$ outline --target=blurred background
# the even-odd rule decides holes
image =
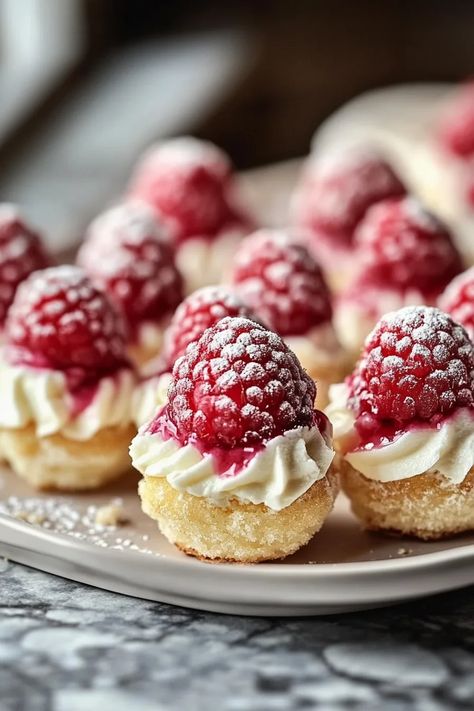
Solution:
[[[123,189],[131,167],[142,149],[153,140],[185,133],[213,140],[229,152],[238,168],[245,169],[306,154],[313,130],[339,105],[362,91],[379,86],[410,81],[450,81],[464,78],[474,70],[474,3],[470,0],[225,0],[0,0],[0,83],[2,106],[0,113],[0,199],[20,203],[35,221],[61,243],[76,239],[89,219]]]

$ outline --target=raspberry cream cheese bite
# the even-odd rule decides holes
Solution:
[[[182,137],[152,146],[140,161],[131,180],[129,194],[148,203],[167,220],[175,242],[178,267],[185,277],[186,291],[190,293],[199,287],[219,282],[241,239],[250,230],[250,221],[239,205],[232,165],[225,153],[212,144],[189,137]]]
[[[474,528],[474,350],[465,330],[442,311],[432,307],[406,307],[385,316],[369,336],[361,359],[352,375],[345,384],[334,386],[331,392],[332,402],[326,411],[333,424],[336,445],[340,451],[340,469],[343,488],[350,500],[354,511],[366,528],[430,539],[441,538]]]
[[[211,327],[224,317],[243,317],[256,320],[251,312],[231,289],[225,286],[210,286],[201,288],[186,298],[177,309],[165,334],[163,353],[155,365],[155,372],[141,382],[136,389],[133,406],[134,420],[139,427],[151,419],[156,413],[158,408],[166,404],[168,388],[172,379],[171,373],[175,363],[185,352],[188,345],[201,337],[205,330]]]
[[[457,322],[463,326],[471,339],[474,343],[474,267],[472,267],[454,278],[441,295],[438,302],[438,307],[447,313]]]
[[[182,278],[176,266],[172,249],[169,243],[167,228],[155,216],[151,208],[141,203],[130,202],[113,207],[95,219],[89,228],[85,240],[78,254],[78,262],[87,272],[95,284],[104,291],[125,317],[128,333],[128,347],[129,355],[138,367],[143,367],[161,351],[165,329],[176,307],[182,301],[183,291]]]
[[[435,305],[440,294],[453,277],[461,272],[463,268],[461,257],[448,230],[412,197],[404,197],[382,201],[371,207],[357,228],[354,239],[359,270],[347,288],[338,297],[335,307],[335,325],[340,340],[348,351],[357,357],[366,337],[383,314],[410,305],[422,304]]]
[[[334,151],[322,158],[311,156],[306,163],[299,183],[292,197],[290,213],[291,223],[306,236],[307,244],[327,275],[331,286],[338,290],[346,284],[354,269],[354,257],[353,240],[355,230],[369,207],[380,200],[405,194],[405,188],[389,164],[369,148],[359,147],[339,152]]]
[[[243,300],[263,323],[282,337],[312,378],[318,382],[318,392],[316,406],[322,408],[326,406],[329,383],[339,382],[348,371],[348,357],[336,335],[332,322],[332,311],[331,296],[320,268],[304,246],[292,242],[286,233],[273,230],[260,230],[245,239],[236,255],[230,277],[231,283]]]
[[[51,265],[52,261],[41,241],[39,234],[27,225],[16,206],[8,203],[0,203],[0,341],[3,337],[4,327],[8,309],[12,302],[18,285],[34,271]]]
[[[0,354],[0,391],[2,395],[2,406],[0,410],[0,437],[3,453],[14,471],[32,485],[41,489],[78,490],[93,489],[122,474],[129,468],[128,445],[136,430],[131,421],[131,399],[135,382],[134,373],[126,360],[124,330],[121,319],[105,296],[93,286],[82,270],[71,265],[37,271],[19,286],[6,323],[6,342]]]
[[[175,365],[168,403],[150,422],[140,429],[131,446],[132,463],[144,475],[139,487],[143,510],[158,523],[163,534],[182,551],[204,559],[245,562],[255,562],[285,557],[307,543],[321,527],[332,508],[337,488],[337,479],[332,470],[331,428],[326,416],[313,409],[315,386],[280,337],[248,319],[227,317],[221,320],[190,345]]]

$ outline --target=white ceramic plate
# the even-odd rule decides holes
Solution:
[[[426,543],[389,538],[361,531],[345,500],[341,498],[321,533],[305,549],[283,562],[255,565],[208,564],[187,557],[175,549],[159,533],[154,523],[140,512],[136,490],[136,476],[132,473],[121,483],[102,492],[78,496],[54,497],[36,494],[7,471],[1,473],[0,508],[36,522],[32,524],[5,513],[0,514],[0,554],[8,558],[67,578],[125,594],[204,610],[238,614],[285,616],[334,613],[386,605],[460,587],[474,582],[474,535],[464,536],[446,542]],[[94,523],[96,507],[109,503],[115,496],[120,496],[129,524],[115,528],[102,529]]]

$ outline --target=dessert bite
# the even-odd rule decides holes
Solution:
[[[187,297],[178,307],[165,334],[163,352],[151,367],[149,375],[137,386],[133,403],[134,420],[139,427],[152,418],[159,407],[163,406],[167,400],[167,391],[172,379],[171,373],[176,360],[184,354],[188,345],[201,337],[204,331],[225,317],[234,317],[239,316],[255,320],[251,312],[234,292],[225,286],[203,287]]]
[[[474,342],[474,267],[472,267],[454,278],[441,295],[438,302],[438,307],[447,313],[457,322],[463,326],[472,341]]]
[[[0,203],[0,340],[3,340],[5,322],[8,310],[13,300],[18,285],[35,270],[42,269],[52,264],[52,260],[44,246],[38,233],[27,224],[22,217],[18,208],[14,205],[6,203]]]
[[[174,366],[168,402],[137,434],[130,449],[133,464],[143,476],[139,489],[144,512],[157,521],[162,533],[183,552],[205,559],[244,562],[255,562],[285,557],[307,543],[320,528],[332,508],[337,489],[337,479],[332,468],[331,428],[328,419],[313,407],[316,386],[279,336],[250,320],[238,317],[226,317],[204,332],[200,339],[190,344]]]
[[[401,197],[382,201],[371,207],[356,230],[354,244],[357,251],[358,269],[351,283],[338,297],[335,308],[335,324],[339,338],[347,350],[357,357],[367,335],[384,313],[409,305],[423,304],[434,305],[439,295],[453,277],[463,270],[463,262],[447,228],[422,207],[414,197]]]
[[[245,239],[235,257],[230,277],[231,283],[243,300],[263,323],[282,337],[312,378],[318,382],[318,397],[316,405],[321,408],[326,406],[329,383],[339,382],[348,371],[347,354],[340,344],[332,324],[332,311],[331,296],[320,267],[304,246],[291,241],[290,237],[284,232],[266,229],[257,231]]]
[[[250,229],[250,221],[239,205],[232,165],[225,153],[212,144],[189,137],[183,137],[157,144],[147,151],[137,166],[129,187],[129,194],[151,205],[168,223],[176,249],[177,263],[185,278],[186,290],[189,293],[202,286],[219,282],[241,239]]]
[[[2,407],[0,411],[0,439],[3,453],[14,471],[32,485],[41,489],[79,490],[93,489],[129,470],[128,445],[136,430],[131,421],[131,399],[135,381],[134,373],[126,358],[124,327],[120,317],[104,294],[95,288],[81,269],[71,266],[62,266],[32,273],[19,287],[6,321],[6,339],[0,355],[0,390],[2,394]]]
[[[330,406],[325,410],[333,423],[336,446],[340,451],[340,470],[344,490],[350,499],[353,510],[366,528],[430,539],[440,538],[474,528],[474,348],[465,330],[448,315],[433,306],[405,307],[383,317],[369,336],[362,356],[353,373],[343,384],[332,387]]]
[[[354,232],[370,206],[383,199],[404,195],[406,191],[402,183],[388,163],[371,150],[359,147],[337,152],[333,152],[323,157],[310,157],[306,163],[299,183],[292,197],[291,212],[291,221],[306,237],[307,245],[323,268],[332,286],[337,290],[343,287],[354,268]]]
[[[143,367],[161,352],[164,332],[175,309],[184,296],[182,278],[177,268],[165,225],[156,218],[151,208],[141,203],[130,202],[113,207],[95,219],[90,226],[78,255],[78,262],[86,271],[96,286],[103,290],[125,318],[127,329],[129,355],[138,367]]]

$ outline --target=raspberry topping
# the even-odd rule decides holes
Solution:
[[[382,201],[370,208],[357,229],[355,236],[355,244],[363,273],[362,282],[405,291],[411,288],[423,294],[428,298],[435,298],[453,277],[462,271],[462,260],[447,229],[429,213],[425,211],[415,199],[410,197]]]
[[[439,136],[441,143],[447,151],[462,159],[469,159],[474,153],[474,81],[470,81],[465,84],[454,97],[443,117],[439,129]]]
[[[333,156],[319,163],[310,164],[299,188],[295,200],[295,213],[296,223],[314,233],[320,238],[327,237],[342,246],[349,247],[352,242],[354,230],[370,206],[380,200],[405,194],[406,190],[388,163],[372,152],[352,151]]]
[[[16,207],[9,204],[0,204],[0,327],[4,324],[8,310],[13,300],[18,285],[33,271],[44,268],[50,265],[52,261],[42,245],[39,235],[24,223]]]
[[[223,286],[210,286],[198,290],[186,298],[177,309],[166,333],[164,355],[166,363],[169,367],[173,366],[178,357],[183,355],[188,344],[199,339],[205,330],[211,327],[221,319],[225,317],[243,317],[254,320],[252,314],[239,297]]]
[[[464,327],[473,342],[474,340],[474,267],[472,267],[458,276],[450,283],[439,299],[439,307],[453,317],[453,319]]]
[[[178,243],[194,236],[213,236],[228,222],[236,218],[229,204],[228,197],[232,181],[230,161],[225,154],[212,144],[190,138],[182,138],[160,144],[149,151],[138,165],[130,187],[131,196],[141,199],[153,206],[157,212],[169,221],[175,239]]]
[[[436,421],[459,407],[472,407],[474,403],[474,349],[464,329],[438,308],[419,306],[405,308],[384,316],[367,339],[364,352],[349,383],[349,405],[357,415],[356,426],[362,436],[372,433],[383,427],[399,428],[404,425],[419,421]]]
[[[183,293],[182,279],[175,264],[172,248],[166,241],[167,232],[157,221],[150,208],[145,205],[130,203],[113,208],[97,218],[89,228],[86,240],[81,248],[78,259],[98,287],[105,291],[117,308],[122,311],[132,334],[145,321],[157,322],[173,311],[182,299]]]
[[[208,447],[232,448],[260,443],[299,426],[311,426],[313,422],[313,405],[317,387],[302,368],[296,357],[276,334],[248,319],[227,317],[221,320],[188,347],[185,354],[175,363],[167,410],[168,418],[175,428],[178,439],[184,443],[194,436]]]
[[[331,301],[329,291],[320,268],[304,246],[290,242],[288,237],[283,233],[267,230],[261,230],[245,239],[235,258],[231,279],[245,303],[250,306],[259,319],[270,328],[283,336],[305,334],[312,328],[330,320],[332,316]]]
[[[104,294],[95,288],[80,267],[62,266],[36,272],[26,279],[19,287],[7,319],[6,328],[8,346],[14,351],[16,361],[59,369],[78,368],[85,371],[101,371],[114,370],[125,363],[125,343],[122,321]]]

